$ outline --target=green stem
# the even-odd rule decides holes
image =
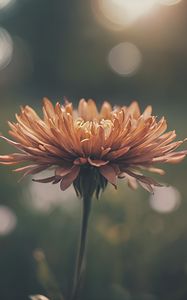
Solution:
[[[79,247],[78,250],[76,264],[74,275],[73,287],[71,296],[71,300],[76,300],[77,298],[80,287],[81,282],[81,278],[83,270],[84,261],[86,245],[87,234],[89,215],[90,215],[91,203],[91,197],[84,197],[82,203],[83,206],[82,211],[82,219],[80,237]]]

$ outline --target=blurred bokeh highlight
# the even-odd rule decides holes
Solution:
[[[142,108],[151,103],[155,115],[168,117],[169,129],[176,129],[179,139],[187,136],[187,86],[186,82],[187,74],[187,2],[183,0],[89,0],[72,1],[28,0],[0,0],[0,131],[6,136],[8,129],[7,120],[14,120],[14,113],[19,111],[19,106],[28,104],[40,111],[42,97],[46,96],[55,101],[62,101],[66,97],[76,104],[80,98],[92,98],[99,104],[104,100],[109,100],[114,104],[126,105],[137,98]],[[87,252],[87,268],[85,276],[85,285],[81,295],[81,300],[187,300],[187,160],[179,165],[166,167],[167,174],[160,181],[166,183],[166,187],[156,189],[154,195],[150,195],[140,188],[136,192],[130,190],[123,181],[116,192],[110,185],[99,201],[94,200],[89,232],[89,240]],[[62,193],[59,187],[34,183],[28,178],[18,183],[19,176],[11,173],[11,168],[1,167],[0,174],[0,300],[25,300],[30,295],[40,294],[48,296],[45,278],[52,272],[52,280],[63,292],[66,297],[70,292],[80,221],[80,201],[76,198],[73,187]],[[40,260],[36,259],[37,250],[45,254],[46,263],[41,274]],[[1,141],[0,146],[0,154],[11,152],[11,148]]]

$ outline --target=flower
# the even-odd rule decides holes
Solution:
[[[7,155],[0,155],[0,164],[9,165],[16,165],[22,163],[27,164],[14,170],[16,172],[23,172],[25,176],[31,174],[35,174],[49,168],[54,168],[54,175],[48,178],[33,180],[44,183],[51,182],[54,184],[60,183],[61,190],[65,190],[73,183],[77,193],[82,196],[85,189],[92,194],[96,191],[97,198],[101,190],[103,190],[109,182],[116,187],[117,185],[117,178],[126,178],[129,184],[132,188],[136,188],[138,183],[146,189],[152,192],[154,186],[160,186],[155,180],[146,176],[141,173],[145,170],[163,175],[165,171],[154,166],[160,163],[177,163],[181,161],[185,158],[187,151],[174,151],[185,141],[173,141],[176,137],[175,131],[165,132],[167,128],[167,124],[164,117],[159,120],[154,116],[151,115],[152,111],[151,105],[147,107],[141,115],[138,103],[134,101],[130,106],[116,107],[113,110],[111,106],[107,101],[103,103],[99,112],[94,101],[81,99],[77,110],[73,110],[72,104],[66,101],[64,106],[57,102],[55,107],[46,97],[43,102],[43,116],[42,120],[30,106],[21,107],[21,113],[16,115],[17,123],[9,122],[10,129],[9,133],[15,140],[10,140],[3,136],[0,137],[19,150],[19,152]]]

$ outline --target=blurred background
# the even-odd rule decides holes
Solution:
[[[63,102],[63,96],[67,97],[76,105],[80,98],[94,98],[98,104],[107,99],[114,104],[126,105],[137,98],[143,110],[148,103],[153,105],[155,115],[168,117],[169,129],[176,129],[179,139],[187,136],[187,122],[186,118],[187,104],[187,0],[182,0],[66,0],[0,0],[0,131],[6,135],[8,130],[7,120],[14,120],[14,113],[19,111],[19,106],[29,104],[37,110],[41,109],[41,98],[46,96],[54,101],[59,100]],[[180,165],[166,167],[167,176],[158,179],[171,185],[158,190],[151,196],[140,188],[133,193],[122,180],[116,193],[110,185],[99,201],[94,201],[90,223],[87,256],[88,261],[84,288],[81,295],[81,300],[187,300],[187,208],[186,161]],[[42,294],[50,297],[51,290],[58,294],[58,286],[66,297],[71,287],[72,275],[79,229],[80,215],[80,200],[77,200],[72,187],[63,193],[55,186],[32,183],[31,177],[18,184],[18,177],[11,173],[11,169],[1,167],[0,174],[0,300],[26,300],[30,294]],[[2,140],[0,147],[1,155],[12,150]]]

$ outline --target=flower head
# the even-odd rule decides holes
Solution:
[[[45,183],[50,182],[54,184],[59,183],[62,190],[66,189],[73,183],[77,193],[82,196],[84,190],[88,190],[92,194],[96,191],[97,197],[101,190],[105,188],[108,181],[116,187],[117,183],[117,178],[126,178],[130,186],[134,188],[139,184],[150,191],[152,191],[152,187],[159,185],[156,181],[149,177],[144,176],[142,171],[145,170],[163,175],[164,171],[154,166],[160,163],[177,163],[183,160],[187,153],[187,151],[175,151],[184,141],[174,141],[176,136],[175,131],[165,132],[168,127],[164,118],[158,119],[151,115],[153,109],[149,106],[141,113],[137,102],[133,102],[130,106],[117,107],[113,109],[108,102],[104,102],[100,110],[98,110],[93,100],[80,100],[77,110],[73,110],[72,104],[66,101],[64,105],[58,103],[54,106],[48,99],[44,99],[43,106],[43,118],[41,119],[31,107],[27,106],[21,108],[21,113],[16,115],[17,123],[9,122],[10,129],[9,134],[13,137],[13,141],[3,136],[0,137],[19,150],[19,152],[7,155],[0,155],[0,164],[9,165],[16,165],[22,163],[27,164],[14,170],[16,172],[23,172],[25,176],[31,174],[35,174],[49,168],[54,168],[54,175],[48,178],[34,180]]]

